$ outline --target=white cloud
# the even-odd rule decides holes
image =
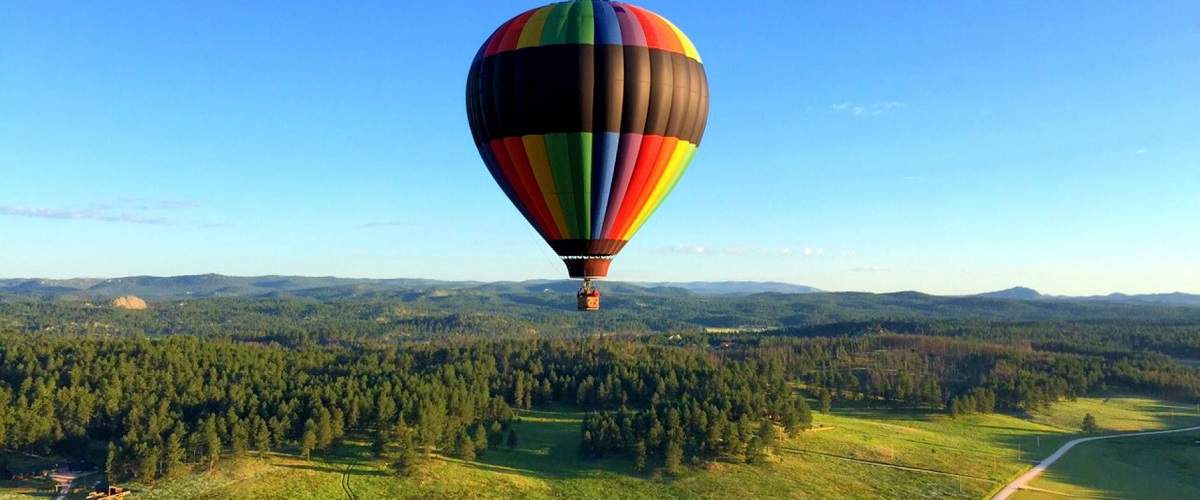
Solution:
[[[795,255],[796,251],[791,248],[778,249],[743,245],[735,245],[719,247],[704,245],[670,245],[659,248],[659,252],[664,253],[686,255],[717,256],[742,257],[769,257],[776,256],[789,257]]]
[[[848,269],[848,272],[857,273],[884,273],[891,272],[891,270],[886,268],[872,267],[860,267],[856,268]]]
[[[195,203],[167,200],[126,199],[113,203],[94,203],[82,208],[33,207],[18,205],[0,205],[0,215],[55,220],[72,220],[169,226],[192,226],[204,228],[222,227],[224,223],[202,222],[189,222],[146,212],[181,209],[196,207]]]
[[[661,253],[699,255],[704,255],[708,251],[706,247],[698,245],[672,245],[659,248]]]
[[[80,210],[15,206],[0,206],[0,215],[5,215],[47,219],[74,220],[89,220],[107,222],[120,222],[140,224],[167,225],[175,223],[171,219],[162,217],[148,217],[143,215],[130,213],[115,213],[94,209],[84,209]]]
[[[393,220],[391,221],[381,221],[371,222],[359,225],[358,228],[370,228],[393,227],[405,227],[414,226],[413,222],[398,220]]]
[[[900,101],[882,101],[884,102],[870,103],[844,102],[832,104],[829,108],[836,112],[848,114],[855,117],[870,116],[877,116],[889,111],[902,108],[907,107],[907,103]]]

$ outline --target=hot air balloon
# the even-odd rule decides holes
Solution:
[[[579,309],[598,310],[599,294],[591,280],[605,278],[612,260],[667,197],[689,165],[703,136],[708,112],[708,84],[700,56],[691,41],[673,23],[652,12],[627,3],[601,0],[569,0],[526,11],[501,25],[483,44],[472,62],[467,81],[467,113],[474,140],[491,176],[519,211],[565,263],[571,278],[585,280],[577,296]]]

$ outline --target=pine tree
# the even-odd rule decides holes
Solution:
[[[332,417],[329,411],[322,407],[318,413],[318,422],[316,430],[317,440],[317,448],[321,450],[328,450],[333,442],[334,436],[332,421]]]
[[[828,414],[831,412],[832,400],[832,395],[830,391],[826,389],[822,389],[819,396],[820,410],[821,414]]]
[[[110,441],[107,446],[106,452],[105,471],[108,482],[114,482],[118,479],[117,468],[117,463],[119,451],[116,445]]]
[[[670,475],[676,475],[680,473],[683,459],[683,447],[682,440],[673,435],[668,438],[664,454],[664,471]]]
[[[317,446],[318,442],[316,427],[316,423],[311,419],[306,420],[300,443],[300,455],[305,459],[310,459],[313,449]]]
[[[332,414],[332,424],[331,422],[333,440],[336,442],[341,440],[345,433],[346,421],[345,413],[339,408],[335,408]]]
[[[742,444],[739,435],[737,422],[727,422],[722,434],[722,448],[724,452],[732,454],[739,454]]]
[[[745,459],[746,463],[756,464],[765,461],[766,453],[761,438],[755,434],[749,440],[746,446]]]
[[[481,423],[475,426],[473,434],[474,444],[477,454],[481,454],[488,449],[489,444],[486,429]]]
[[[417,464],[418,455],[412,439],[411,433],[404,433],[398,440],[395,447],[395,457],[392,463],[393,470],[399,475],[403,476],[411,473]]]
[[[373,456],[377,458],[384,458],[387,453],[387,447],[390,436],[386,430],[382,428],[377,428],[373,434],[371,447]]]
[[[270,432],[265,422],[260,418],[256,420],[254,434],[253,438],[254,446],[258,456],[261,458],[266,456],[270,449],[271,439]]]
[[[634,446],[634,469],[638,472],[645,472],[647,465],[647,452],[646,445],[644,440],[638,440]]]
[[[1100,431],[1095,418],[1091,413],[1087,413],[1084,417],[1082,423],[1082,428],[1083,432],[1088,433],[1096,433]]]
[[[957,418],[963,414],[963,409],[961,401],[958,397],[954,397],[951,401],[949,407],[949,413],[953,418]]]
[[[782,416],[784,429],[788,436],[793,437],[797,436],[801,430],[799,411],[793,407],[789,406],[785,410],[783,416]]]
[[[764,449],[768,450],[774,446],[777,440],[777,436],[775,428],[771,421],[764,419],[760,424],[757,434]]]
[[[135,449],[137,457],[137,463],[135,477],[139,482],[145,483],[149,483],[154,481],[157,475],[160,454],[158,448],[144,444],[138,444]]]
[[[230,446],[232,456],[238,458],[245,456],[248,446],[248,433],[244,423],[238,420],[233,426],[231,431]]]
[[[205,461],[207,466],[210,471],[216,466],[220,458],[222,446],[221,440],[217,430],[216,421],[215,417],[210,416],[205,422],[203,429],[203,439],[205,454]]]
[[[170,434],[166,440],[163,455],[163,465],[162,469],[165,476],[169,477],[176,476],[184,470],[184,462],[185,452],[182,441],[182,431],[177,429]]]
[[[459,458],[470,461],[475,459],[476,455],[474,442],[465,430],[460,430],[455,440],[454,449],[456,455]]]

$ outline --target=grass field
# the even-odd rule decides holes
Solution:
[[[1200,432],[1087,442],[1077,446],[1029,485],[1045,491],[1020,491],[1014,498],[1022,499],[1061,498],[1065,495],[1095,498],[1200,498]],[[1035,421],[1067,423],[1080,422],[1083,414],[1091,412],[1105,432],[1117,432],[1186,427],[1200,425],[1197,408],[1149,399],[1128,397],[1110,399],[1082,399],[1074,403],[1055,406],[1050,413],[1033,415]]]
[[[584,461],[577,453],[580,414],[566,410],[524,412],[517,428],[521,443],[516,449],[494,448],[472,462],[432,457],[410,478],[398,479],[369,455],[367,443],[351,440],[324,456],[307,461],[285,454],[229,461],[211,472],[201,472],[151,485],[133,485],[137,498],[156,499],[207,498],[314,498],[337,499],[412,498],[612,498],[617,491],[622,498],[924,498],[985,498],[1075,435],[1084,413],[1093,413],[1102,427],[1115,430],[1158,429],[1200,423],[1194,408],[1180,407],[1145,398],[1113,397],[1064,402],[1025,418],[1003,415],[983,415],[952,419],[937,413],[901,412],[842,406],[829,415],[815,415],[816,428],[782,443],[769,463],[757,466],[720,462],[689,470],[677,478],[660,478],[635,474],[627,460]],[[1184,435],[1154,441],[1091,443],[1078,446],[1033,486],[1078,495],[1129,495],[1118,485],[1169,485],[1176,498],[1198,497],[1197,475],[1200,446],[1186,447],[1200,436]],[[36,498],[39,492],[0,489],[0,498]],[[1022,492],[1023,498],[1035,498],[1039,495]],[[1146,467],[1160,472],[1148,476]],[[1160,453],[1167,442],[1171,449]]]
[[[1079,430],[1085,414],[1090,413],[1096,418],[1098,426],[1106,433],[1186,427],[1192,425],[1200,425],[1200,408],[1141,397],[1124,396],[1108,398],[1081,398],[1077,401],[1057,404],[1047,411],[1034,412],[1030,416],[1033,421],[1073,431]]]
[[[1200,432],[1099,441],[1080,444],[1029,485],[1047,492],[1023,490],[1013,497],[1021,500],[1061,498],[1065,495],[1094,498],[1156,498],[1169,499],[1200,498]]]

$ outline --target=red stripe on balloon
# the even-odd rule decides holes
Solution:
[[[612,230],[625,199],[636,165],[643,138],[642,134],[632,134],[628,133],[621,135],[608,206],[606,212],[603,229],[601,234],[605,237],[611,237]]]
[[[532,9],[515,18],[507,25],[496,49],[497,52],[511,51],[516,49],[520,35],[528,20],[538,9]]]
[[[543,214],[543,225],[547,234],[553,239],[559,239],[563,237],[560,232],[551,212],[547,201],[538,183],[531,164],[526,153],[523,140],[519,136],[502,139],[509,153],[510,159],[518,176],[526,186],[533,204],[533,208]]]
[[[650,170],[646,177],[646,181],[640,186],[640,190],[635,193],[627,193],[627,197],[634,195],[632,206],[636,208],[631,213],[630,217],[624,220],[624,224],[619,225],[619,234],[624,235],[636,220],[638,216],[647,203],[654,190],[662,180],[662,176],[674,153],[680,139],[673,137],[664,137],[652,162]]]
[[[643,27],[648,47],[679,53],[685,53],[682,45],[672,29],[657,15],[640,7],[624,4],[629,10],[633,12]]]
[[[647,135],[643,137],[634,170],[624,197],[616,220],[611,230],[605,237],[610,238],[619,238],[632,223],[641,208],[636,200],[648,181],[652,172],[664,139],[661,135]]]
[[[553,222],[540,195],[540,189],[535,195],[529,189],[529,179],[525,179],[520,168],[516,167],[504,142],[498,139],[490,141],[491,148],[505,176],[513,187],[521,203],[530,213],[536,222],[535,229],[546,239],[558,239],[556,228],[553,233],[549,230],[554,227]]]

